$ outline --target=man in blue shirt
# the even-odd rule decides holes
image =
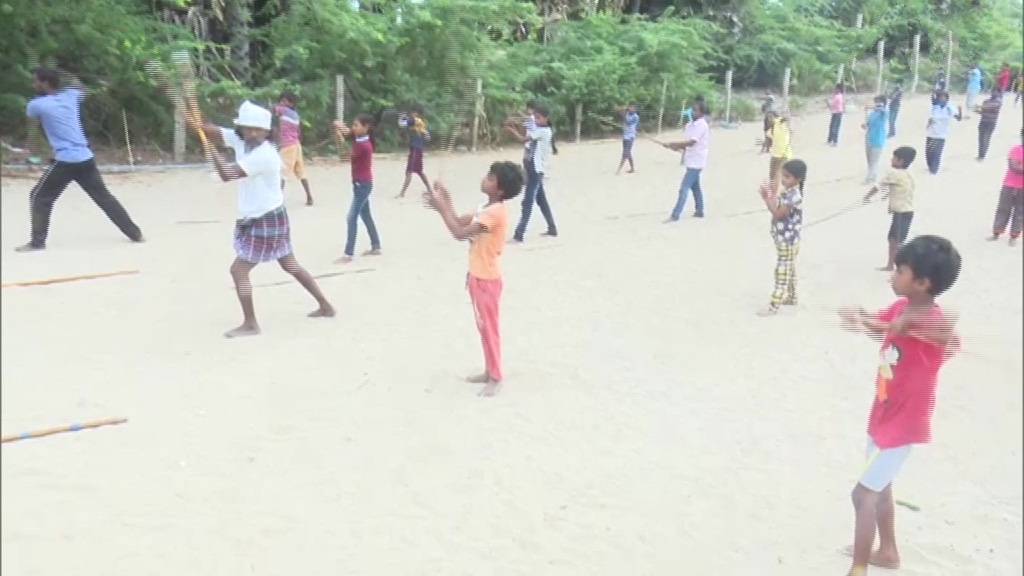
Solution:
[[[886,96],[880,95],[874,98],[874,108],[871,109],[863,126],[866,130],[865,145],[867,164],[867,174],[864,184],[873,184],[877,178],[878,167],[887,138],[888,130],[888,112],[886,108]]]
[[[624,164],[628,161],[629,165],[629,169],[628,173],[634,173],[635,169],[632,151],[637,136],[639,123],[640,119],[637,113],[635,104],[631,104],[621,109],[623,116],[622,128],[623,132],[622,149],[622,153],[619,165],[615,174],[620,174]]]
[[[39,68],[33,74],[33,88],[38,95],[27,104],[26,112],[29,117],[38,119],[54,153],[54,158],[30,193],[31,223],[31,240],[15,250],[22,252],[41,250],[45,248],[53,205],[72,181],[77,182],[116,226],[133,242],[143,242],[142,233],[121,204],[108,190],[99,172],[82,127],[80,116],[80,103],[84,96],[84,90],[76,84],[61,89],[60,73],[55,69]]]
[[[967,114],[965,117],[969,117],[970,113],[974,109],[982,87],[982,71],[976,62],[973,64],[968,73],[968,77],[966,103]]]

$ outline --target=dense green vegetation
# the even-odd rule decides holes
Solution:
[[[18,142],[27,130],[22,110],[30,93],[30,69],[41,61],[71,70],[96,91],[84,107],[88,131],[98,145],[123,143],[122,110],[129,119],[133,139],[170,147],[173,124],[171,105],[143,69],[149,59],[167,60],[172,49],[188,49],[201,64],[202,90],[212,118],[225,122],[242,97],[266,103],[285,87],[298,91],[307,147],[331,147],[327,124],[334,114],[334,76],[341,73],[347,78],[346,115],[422,102],[436,134],[471,117],[476,77],[482,81],[485,100],[481,132],[495,138],[507,113],[532,96],[549,102],[563,138],[570,132],[577,103],[583,105],[585,135],[605,129],[595,117],[609,114],[615,105],[632,99],[647,111],[658,109],[666,83],[667,122],[674,122],[680,103],[698,94],[709,95],[713,106],[721,101],[723,73],[732,68],[737,89],[780,85],[784,67],[793,67],[793,94],[814,94],[834,83],[839,63],[861,60],[848,77],[863,89],[873,89],[875,41],[885,38],[890,77],[909,78],[911,38],[922,34],[922,76],[927,82],[936,67],[944,63],[947,30],[955,35],[953,86],[975,59],[991,74],[1004,61],[1020,67],[1022,46],[1021,0],[872,0],[544,0],[535,3],[510,0],[364,0],[358,8],[348,0],[79,0],[73,3],[0,0],[0,135]],[[743,117],[753,114],[752,102],[738,98],[733,111]],[[397,138],[386,115],[384,143]],[[864,14],[864,29],[852,26],[858,13]]]

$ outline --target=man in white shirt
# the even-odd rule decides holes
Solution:
[[[683,134],[683,140],[664,144],[669,150],[684,151],[683,161],[686,171],[679,189],[677,201],[666,223],[678,221],[684,208],[691,188],[694,196],[695,208],[694,218],[704,218],[704,199],[700,183],[700,176],[707,163],[709,150],[709,135],[710,129],[707,119],[707,105],[703,102],[695,102],[692,109],[693,119],[685,128]]]
[[[235,260],[230,268],[244,317],[242,325],[226,333],[227,338],[256,335],[261,332],[254,311],[250,273],[258,263],[276,260],[283,269],[294,277],[316,300],[319,306],[309,317],[333,317],[336,312],[324,296],[312,275],[298,263],[293,253],[290,237],[290,224],[280,184],[281,172],[281,160],[277,150],[269,139],[272,117],[271,111],[246,101],[240,107],[234,130],[194,121],[192,128],[203,133],[215,145],[232,148],[235,153],[235,164],[228,163],[215,148],[208,151],[218,174],[224,182],[238,181],[238,208],[240,217],[236,222],[234,237]]]
[[[950,129],[951,120],[955,118],[959,122],[963,117],[962,109],[958,106],[955,110],[949,103],[949,93],[941,90],[936,92],[934,104],[932,105],[927,126],[927,133],[925,149],[925,157],[927,166],[930,173],[937,174],[940,164],[943,151]]]

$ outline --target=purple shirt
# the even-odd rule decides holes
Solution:
[[[279,130],[279,139],[278,144],[279,148],[283,148],[300,144],[300,120],[299,116],[295,110],[286,106],[280,105],[274,106],[274,112],[280,117]]]
[[[687,148],[684,157],[684,164],[685,168],[701,169],[705,168],[707,163],[709,150],[709,126],[706,117],[703,116],[689,123],[684,130],[683,135],[683,141],[688,141],[692,140],[696,142]]]

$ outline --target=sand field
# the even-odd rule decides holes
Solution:
[[[888,217],[881,202],[805,229],[798,266],[801,305],[774,318],[756,317],[771,292],[774,251],[756,189],[769,161],[752,146],[760,126],[713,130],[710,166],[703,175],[707,216],[664,225],[683,171],[676,156],[643,139],[637,145],[638,174],[614,177],[618,141],[561,145],[547,188],[562,236],[547,240],[537,211],[525,244],[506,249],[502,320],[506,384],[498,398],[482,399],[461,379],[483,365],[464,282],[466,251],[416,199],[395,200],[404,161],[378,158],[372,204],[385,255],[339,267],[350,188],[347,166],[323,162],[309,166],[317,207],[305,208],[297,181],[288,185],[296,257],[314,274],[348,271],[319,282],[340,313],[333,321],[305,318],[315,303],[275,265],[262,265],[253,274],[262,336],[228,341],[220,335],[241,321],[228,274],[236,191],[200,170],[108,176],[108,183],[150,240],[130,245],[74,184],[57,204],[47,252],[14,254],[28,234],[27,194],[33,180],[5,179],[2,192],[2,278],[8,282],[137,269],[138,275],[2,291],[2,433],[125,416],[126,425],[3,445],[2,454],[2,573],[14,576],[198,575],[501,576],[840,575],[849,564],[837,551],[853,539],[853,511],[848,497],[862,466],[866,419],[873,391],[876,344],[839,329],[833,309],[848,303],[881,308],[893,299],[883,264]],[[1009,148],[1018,139],[1020,109],[1005,105],[987,162],[975,163],[976,117],[954,126],[939,176],[926,174],[923,155],[926,97],[905,102],[893,147],[906,143],[918,147],[916,213],[911,233],[949,236],[965,258],[961,280],[941,301],[960,312],[964,350],[941,375],[933,444],[917,448],[893,489],[922,510],[897,515],[904,576],[1014,576],[1022,574],[1022,248],[986,242]],[[794,120],[796,156],[809,164],[805,221],[826,217],[863,195],[864,155],[858,114],[848,114],[837,150],[824,146],[827,118],[823,113]],[[427,157],[427,170],[442,175],[463,210],[479,203],[478,183],[491,160],[518,158],[515,147],[499,152]],[[369,244],[361,228],[356,254]]]

